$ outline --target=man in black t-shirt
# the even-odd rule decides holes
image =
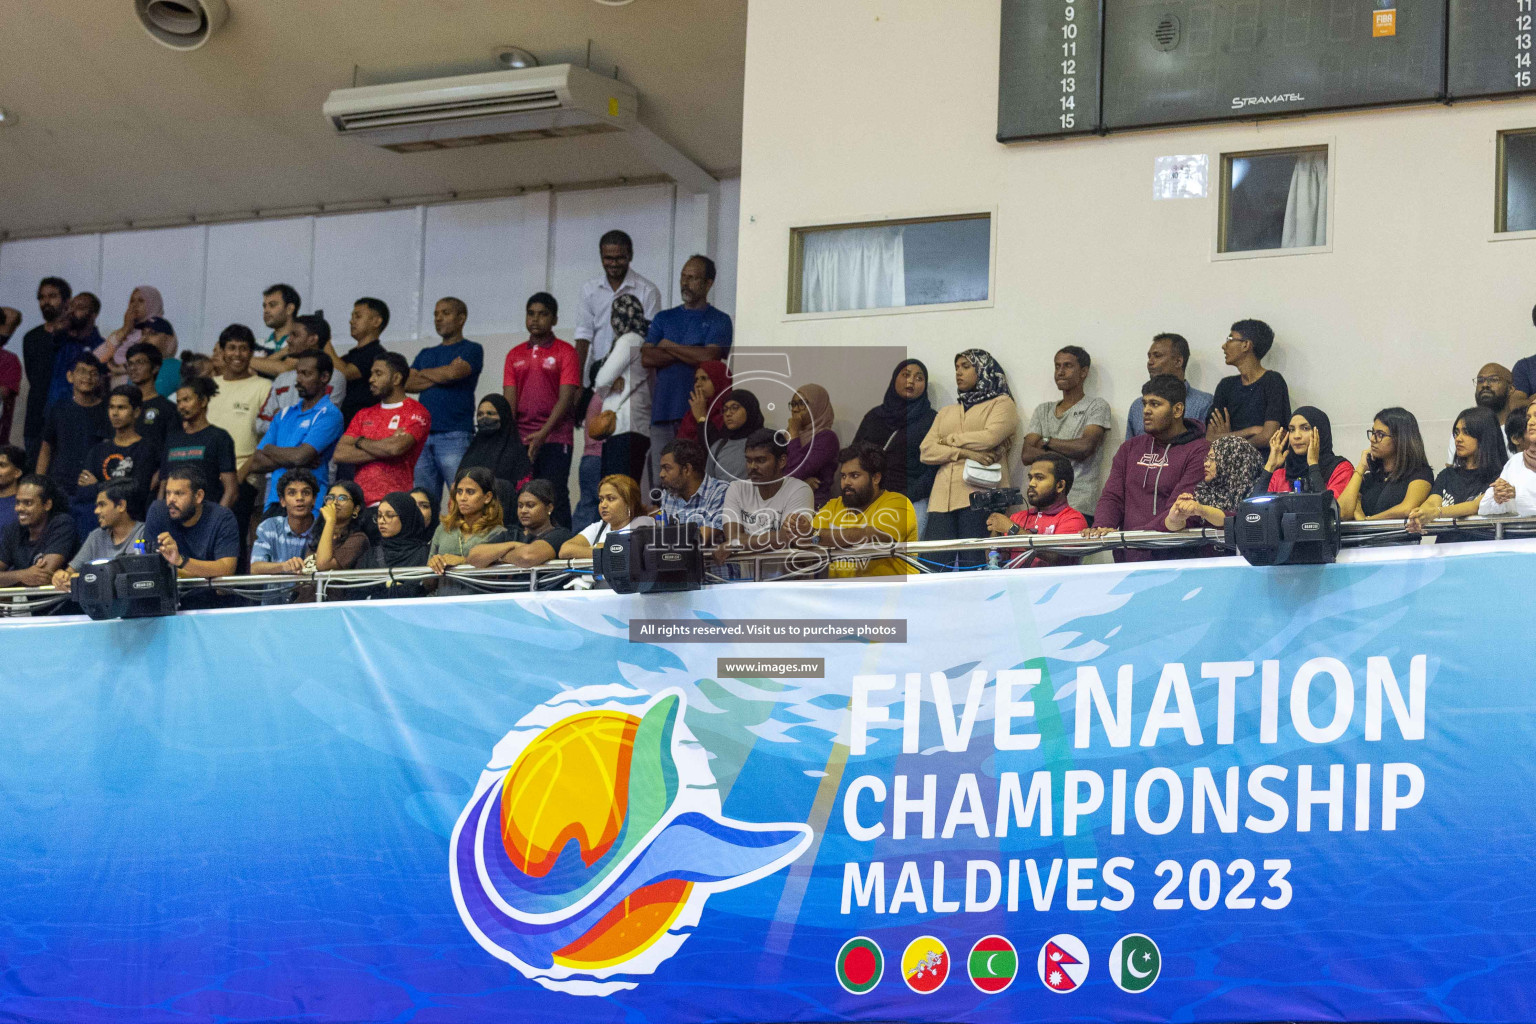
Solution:
[[[180,429],[168,432],[160,466],[160,496],[164,497],[166,481],[172,469],[194,464],[211,490],[209,500],[218,495],[218,504],[231,509],[238,495],[234,442],[228,432],[209,423],[206,413],[209,400],[217,391],[217,385],[208,377],[194,377],[185,381],[177,392],[177,412],[181,421]]]
[[[114,389],[108,397],[107,409],[114,436],[93,446],[80,475],[74,505],[90,500],[94,508],[94,497],[100,485],[115,480],[127,481],[133,487],[134,497],[129,504],[130,514],[141,521],[148,503],[151,479],[160,462],[160,451],[154,442],[138,434],[137,423],[141,405],[139,388],[129,384]]]
[[[20,481],[16,497],[16,520],[0,531],[0,587],[24,586],[39,587],[49,585],[54,573],[68,562],[78,548],[73,520],[65,511],[63,496],[52,479],[38,474],[29,474]]]
[[[373,362],[385,353],[380,339],[390,320],[390,312],[386,303],[377,298],[363,297],[355,303],[349,322],[349,331],[356,344],[344,355],[338,355],[333,346],[328,342],[326,348],[338,370],[342,372],[347,382],[346,394],[342,405],[343,421],[349,424],[358,411],[375,402],[366,386]]]
[[[142,341],[130,347],[126,357],[126,365],[130,382],[138,389],[140,396],[138,419],[138,433],[153,444],[157,452],[163,449],[166,434],[180,423],[173,400],[157,393],[156,382],[163,364],[163,355],[157,346]]]
[[[23,337],[23,360],[28,389],[24,418],[25,449],[29,460],[35,460],[40,447],[46,411],[62,330],[65,325],[64,310],[73,293],[70,284],[59,277],[46,277],[38,285],[36,299],[44,322],[28,331]]]
[[[1225,362],[1238,371],[1236,375],[1224,378],[1217,384],[1206,430],[1207,437],[1213,439],[1227,433],[1239,434],[1261,451],[1267,452],[1273,434],[1289,424],[1291,409],[1287,383],[1278,372],[1264,369],[1261,362],[1273,346],[1274,332],[1267,323],[1253,318],[1234,323],[1222,347]]]
[[[50,477],[59,487],[66,499],[71,499],[78,488],[81,471],[86,468],[89,452],[98,442],[112,433],[106,405],[99,393],[106,370],[94,354],[86,352],[77,356],[66,375],[72,389],[70,400],[56,403],[47,410],[36,471]],[[93,491],[83,513],[76,516],[77,531],[83,523],[95,524]]]

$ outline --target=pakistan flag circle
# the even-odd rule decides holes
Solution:
[[[1119,988],[1130,993],[1139,993],[1150,989],[1157,980],[1161,969],[1161,958],[1159,949],[1153,940],[1144,935],[1132,933],[1123,937],[1114,945],[1109,956],[1108,967],[1112,979]]]

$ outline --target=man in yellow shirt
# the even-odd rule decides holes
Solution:
[[[237,466],[243,466],[255,451],[258,439],[255,429],[257,419],[271,389],[271,381],[252,372],[251,363],[256,341],[253,332],[243,324],[232,324],[221,332],[217,345],[223,364],[223,374],[214,378],[219,390],[208,405],[207,414],[209,422],[228,432],[233,441]],[[243,550],[261,489],[256,482],[241,480],[234,508]],[[245,568],[242,555],[241,572]]]
[[[841,493],[823,506],[812,519],[811,528],[821,546],[829,549],[854,548],[866,545],[916,542],[918,538],[915,510],[909,499],[901,492],[881,490],[881,482],[885,467],[885,452],[867,443],[858,443],[838,453]],[[830,578],[866,577],[914,574],[919,570],[902,558],[860,555],[833,559],[827,569]]]

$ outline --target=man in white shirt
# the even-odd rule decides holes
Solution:
[[[573,339],[582,371],[583,385],[591,384],[593,368],[609,353],[615,338],[610,319],[612,301],[620,294],[633,294],[639,298],[646,320],[653,319],[660,309],[661,295],[656,285],[630,269],[633,253],[633,242],[626,232],[615,229],[607,232],[600,238],[599,251],[605,275],[589,280],[582,287]]]
[[[331,332],[328,322],[316,313],[293,318],[283,357],[294,367],[283,371],[272,382],[270,392],[260,411],[255,428],[258,437],[264,437],[276,416],[288,407],[298,404],[303,400],[297,388],[297,361],[299,356],[314,351],[324,351],[331,341]],[[326,386],[325,395],[339,410],[345,401],[346,379],[340,372],[333,374]]]
[[[778,432],[763,427],[748,437],[745,448],[747,479],[732,481],[727,488],[722,509],[722,532],[725,540],[715,548],[714,560],[723,566],[733,550],[752,551],[772,550],[775,534],[794,520],[803,520],[798,525],[807,529],[814,514],[813,491],[804,481],[786,475],[787,444]],[[783,573],[783,559],[757,562],[756,579],[768,579]]]

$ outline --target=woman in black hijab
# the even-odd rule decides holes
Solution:
[[[1340,498],[1351,480],[1353,467],[1349,460],[1333,453],[1331,424],[1327,415],[1316,407],[1304,406],[1295,410],[1287,426],[1271,437],[1269,457],[1256,491],[1278,493],[1295,491],[1300,481],[1300,490],[1307,493],[1320,493],[1325,490],[1331,491],[1336,499]]]
[[[475,434],[458,468],[483,466],[490,470],[495,479],[507,481],[515,491],[532,475],[532,466],[528,459],[526,446],[522,443],[508,402],[501,394],[491,393],[482,398],[477,408]]]
[[[728,482],[747,479],[745,450],[747,439],[765,425],[759,401],[753,392],[734,387],[722,405],[723,430],[717,432],[707,425],[704,434],[709,443],[709,475]]]
[[[375,524],[380,538],[362,558],[358,565],[359,569],[389,569],[425,567],[428,559],[430,538],[419,506],[410,493],[402,491],[387,494],[376,508]],[[415,581],[398,582],[391,580],[369,594],[373,597],[412,597],[421,595],[421,585]]]
[[[920,457],[921,443],[932,425],[935,415],[928,394],[928,370],[919,359],[905,359],[895,368],[882,403],[866,413],[854,437],[855,442],[866,442],[885,451],[887,455],[887,469],[882,481],[882,489],[901,492],[911,500],[917,514],[919,534],[925,525],[928,501],[937,467],[924,464]]]

